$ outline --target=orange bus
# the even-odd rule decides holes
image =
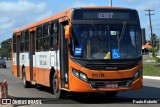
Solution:
[[[140,22],[138,12],[134,9],[115,7],[82,7],[80,8],[73,8],[57,14],[40,21],[18,29],[13,32],[12,61],[12,71],[13,75],[14,75],[22,80],[24,87],[28,87],[31,84],[37,84],[46,86],[52,89],[57,98],[62,98],[66,95],[65,91],[72,92],[104,92],[108,95],[115,96],[119,91],[123,91],[134,90],[142,88],[143,84],[142,80],[143,78],[142,74],[143,72],[142,61],[141,46],[141,33]]]

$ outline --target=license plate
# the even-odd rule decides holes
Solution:
[[[107,83],[106,86],[108,88],[118,88],[118,83]]]

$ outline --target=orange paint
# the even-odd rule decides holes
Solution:
[[[74,62],[70,59],[70,52],[68,52],[68,61],[69,63],[68,70],[69,84],[65,84],[65,87],[67,89],[69,89],[69,91],[80,92],[97,92],[116,91],[121,91],[134,90],[142,88],[143,84],[142,79],[143,79],[142,75],[136,80],[134,81],[130,87],[126,88],[114,88],[110,89],[105,88],[101,88],[95,89],[97,88],[91,88],[90,84],[83,81],[78,78],[72,74],[72,68],[74,68],[76,70],[86,74],[89,79],[100,80],[105,80],[122,79],[133,78],[134,74],[142,67],[142,63],[141,63],[137,66],[131,69],[125,70],[106,71],[90,70]],[[36,27],[44,24],[48,22],[50,22],[54,20],[58,20],[59,23],[66,21],[72,22],[71,18],[72,10],[73,9],[69,9],[65,11],[52,16],[38,22],[33,23],[29,25],[18,29],[13,32],[16,36],[20,36],[22,31],[30,29],[29,30],[29,32],[35,31],[38,28]],[[50,69],[48,69],[33,67],[33,81],[37,83],[35,84],[39,84],[50,87],[50,80],[53,78],[50,78],[51,71],[51,67]],[[126,10],[129,8],[111,7],[97,7],[94,6],[90,7],[84,7],[82,8],[86,8],[109,9],[122,9]],[[25,66],[26,76],[27,81],[31,81],[30,75],[30,68],[29,66]],[[17,66],[15,65],[13,65],[13,60],[12,62],[12,71],[13,75],[17,77]],[[54,71],[58,74],[58,78],[59,88],[64,88],[64,87],[61,87],[61,75],[59,70]],[[99,73],[104,75],[104,77],[92,77],[93,72],[94,73]],[[22,66],[20,66],[20,77],[22,80]],[[59,40],[58,43],[58,49],[60,49],[60,42]],[[12,52],[12,60],[13,58],[13,51]],[[70,28],[71,27],[71,23],[69,23]],[[60,41],[60,36],[58,36],[58,38]],[[13,50],[13,46],[12,45],[12,50]]]

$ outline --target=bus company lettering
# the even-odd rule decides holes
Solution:
[[[22,55],[22,60],[25,60],[25,55]]]
[[[21,57],[21,63],[20,61],[21,64],[28,65],[27,62],[27,57],[26,59],[27,54],[24,53],[20,55]]]
[[[46,61],[44,60],[40,60],[40,65],[47,65]]]
[[[48,57],[45,55],[39,55],[40,61],[40,65],[47,65],[46,58]]]
[[[98,18],[103,19],[112,19],[113,17],[113,13],[98,13]]]
[[[39,58],[46,58],[46,55],[39,55]]]

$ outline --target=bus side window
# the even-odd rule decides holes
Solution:
[[[16,34],[14,34],[13,37],[13,52],[16,53],[17,49],[17,43],[16,38]]]
[[[51,36],[51,42],[49,43],[51,43],[50,47],[52,51],[55,51],[57,49],[58,41],[58,24],[56,22],[52,22],[54,23],[51,23],[51,30],[50,28],[51,33],[50,38]]]
[[[45,25],[44,23],[43,30],[43,47],[44,51],[46,51],[50,50],[50,46],[51,42],[50,44],[51,38],[51,23],[46,23]]]
[[[25,44],[24,42],[25,48],[25,52],[29,51],[29,30],[26,30],[25,33]]]
[[[23,32],[25,31],[21,32],[20,39],[20,51],[23,52],[25,51],[25,32]]]
[[[40,27],[38,27],[36,31],[36,50],[38,51],[42,51],[43,47],[42,49],[42,26]]]

